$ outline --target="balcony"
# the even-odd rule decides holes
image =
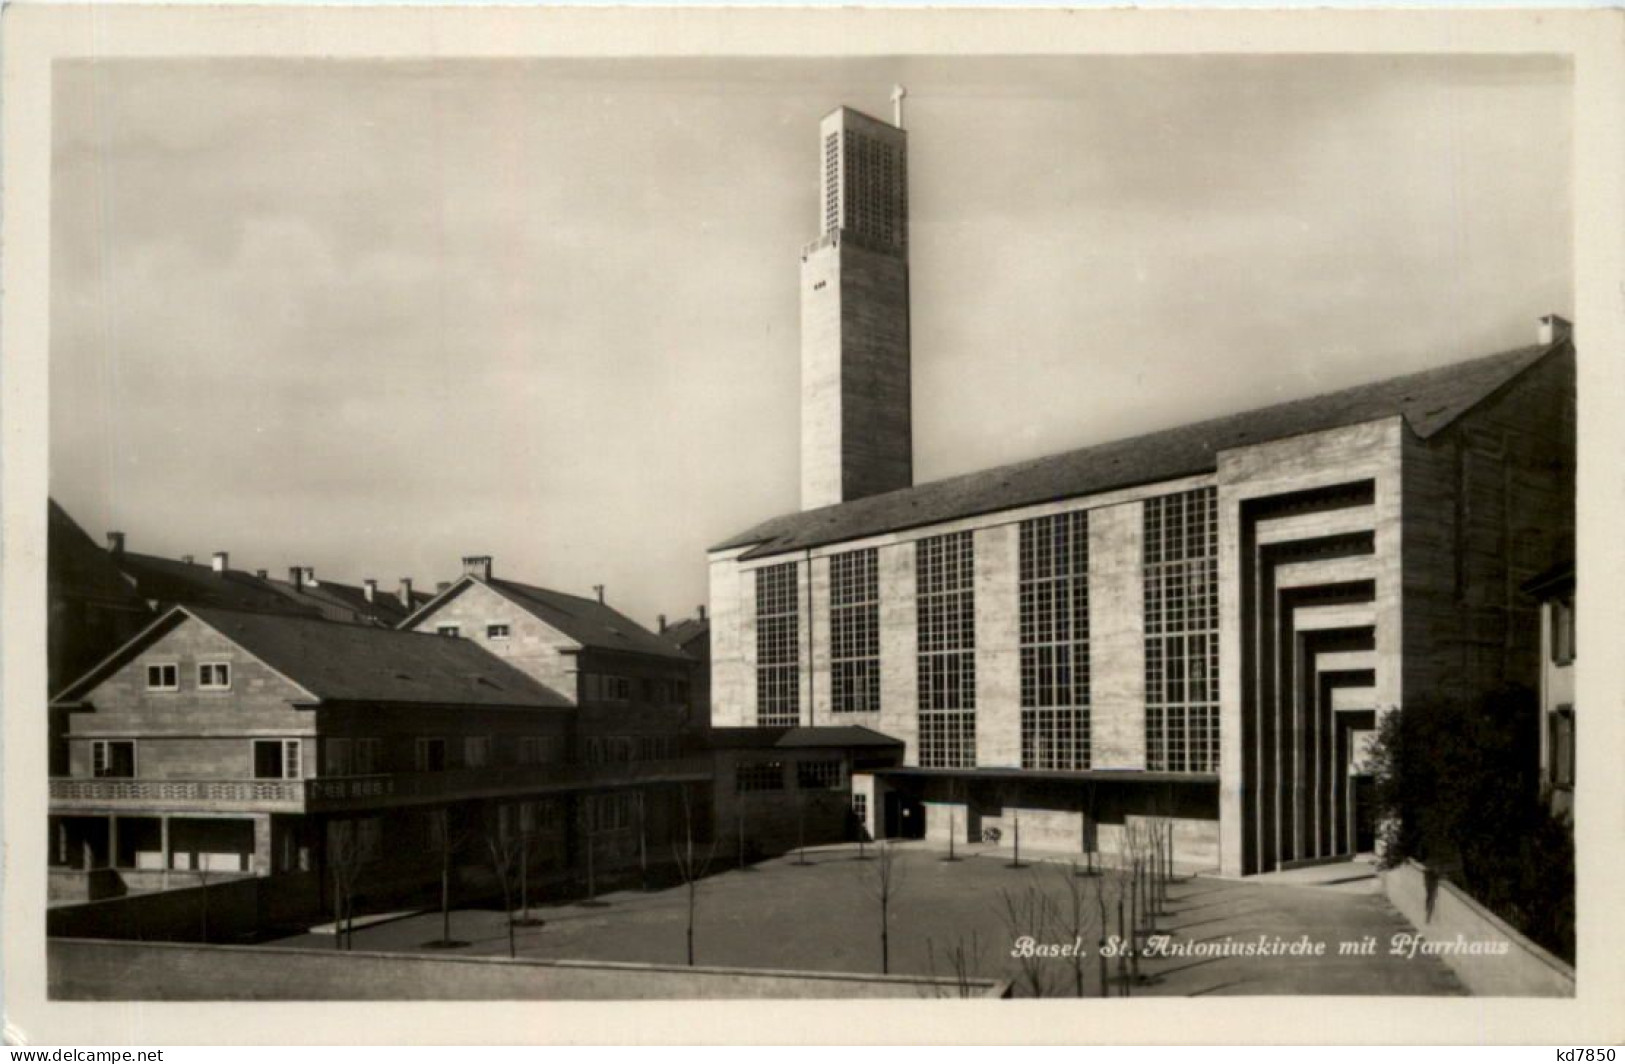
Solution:
[[[51,810],[55,812],[74,810],[135,811],[146,809],[227,811],[300,812],[305,808],[305,781],[296,779],[182,780],[127,778],[52,778],[50,782]]]
[[[713,775],[711,759],[700,757],[594,764],[554,764],[455,769],[445,771],[288,779],[218,780],[173,780],[130,778],[56,778],[49,781],[52,813],[76,812],[218,811],[315,813],[415,805],[503,796],[538,795],[656,783],[705,781]]]
[[[532,796],[655,783],[696,782],[711,779],[713,769],[710,757],[589,764],[559,764],[508,766],[428,772],[316,778],[305,781],[307,811],[326,812],[439,803],[443,801],[512,796]]]

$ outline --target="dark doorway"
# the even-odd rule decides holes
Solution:
[[[923,804],[914,796],[892,791],[886,794],[884,834],[887,838],[916,839],[923,838],[925,833],[925,817]]]
[[[1375,777],[1368,774],[1357,774],[1350,778],[1352,788],[1355,853],[1369,853],[1375,851],[1376,839]]]

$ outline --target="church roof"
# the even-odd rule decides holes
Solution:
[[[761,557],[1014,508],[1215,472],[1220,451],[1402,415],[1414,434],[1427,440],[1552,352],[1571,349],[1566,337],[1551,344],[1534,346],[1147,434],[932,482],[848,502],[775,517],[717,545],[713,550],[750,547],[743,558]]]

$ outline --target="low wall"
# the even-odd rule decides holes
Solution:
[[[1572,997],[1575,993],[1574,969],[1521,934],[1451,883],[1439,878],[1430,906],[1427,868],[1413,861],[1380,873],[1385,896],[1428,942],[1446,945],[1454,943],[1494,943],[1504,951],[1492,954],[1455,951],[1437,953],[1472,994],[1483,996]]]
[[[935,998],[962,996],[954,980],[841,973],[796,972],[707,967],[678,967],[601,962],[513,960],[503,957],[454,957],[256,947],[54,939],[48,941],[48,989],[54,1000],[546,1000]],[[976,979],[968,989],[969,997],[1008,997],[1008,982]]]
[[[1013,850],[1016,815],[1019,811],[1022,852],[1037,855],[1073,854],[1082,859],[1084,840],[1084,814],[1078,811],[1020,807],[1006,804],[999,815],[982,814],[979,819],[979,829],[996,829],[1001,833],[996,848]],[[1168,818],[1173,831],[1175,865],[1184,871],[1218,867],[1218,823],[1210,819]],[[967,818],[976,816],[964,803],[928,801],[924,803],[927,841],[946,847],[951,823],[958,842],[966,841]],[[1095,826],[1093,841],[1098,855],[1120,854],[1127,841],[1124,823],[1101,823]],[[1128,823],[1149,823],[1149,817],[1128,816]]]
[[[277,928],[307,925],[321,916],[318,886],[312,874],[302,873],[270,877],[233,879],[208,885],[130,895],[50,908],[47,913],[47,934],[52,937],[149,940],[179,942],[245,940]]]

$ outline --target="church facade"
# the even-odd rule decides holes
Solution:
[[[1567,321],[1542,318],[1532,345],[1443,368],[932,483],[913,485],[909,438],[906,132],[842,107],[821,124],[823,234],[802,252],[803,507],[734,536],[710,550],[712,724],[719,727],[863,726],[903,742],[902,765],[853,775],[853,799],[871,833],[989,841],[1080,853],[1113,851],[1138,818],[1171,820],[1178,863],[1248,875],[1371,849],[1371,786],[1361,755],[1381,713],[1423,709],[1435,693],[1537,683],[1540,638],[1536,607],[1520,586],[1573,548],[1575,356]]]

